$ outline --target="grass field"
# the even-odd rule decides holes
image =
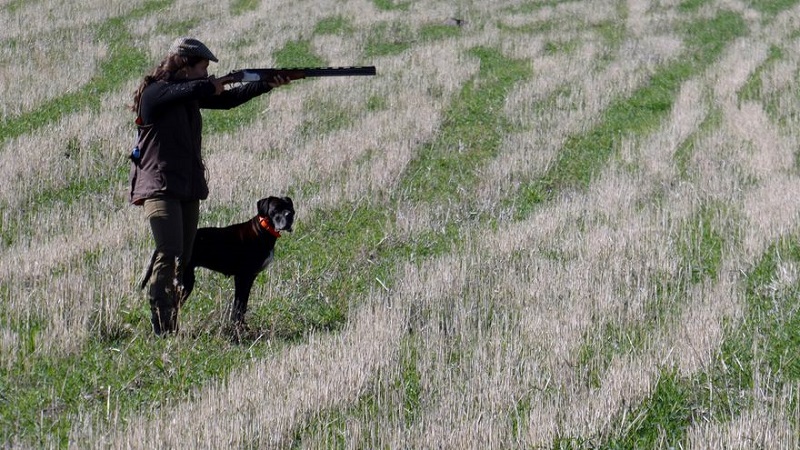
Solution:
[[[286,2],[267,0],[83,0],[0,0],[0,348],[0,448],[554,448],[798,448],[800,429],[800,2],[790,0],[471,1],[333,0]],[[224,315],[233,295],[233,280],[201,270],[194,294],[181,313],[181,334],[163,340],[152,336],[146,296],[134,287],[154,245],[141,209],[128,205],[128,153],[134,132],[128,106],[141,77],[161,59],[173,38],[183,35],[199,37],[221,60],[209,69],[218,76],[236,68],[375,65],[377,77],[302,79],[231,111],[205,113],[204,148],[211,194],[201,205],[201,226],[238,223],[253,216],[258,198],[290,194],[298,211],[295,229],[278,240],[274,264],[256,280],[247,317],[253,333],[234,344]]]

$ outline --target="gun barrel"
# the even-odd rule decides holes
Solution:
[[[311,77],[355,76],[367,76],[376,75],[376,70],[374,66],[363,66],[359,67],[327,67],[305,68],[288,68],[248,69],[238,70],[230,73],[229,76],[234,76],[235,80],[242,82],[263,81],[272,79],[275,75],[280,75],[293,80]]]
[[[287,69],[290,70],[300,70],[304,72],[306,77],[316,77],[339,76],[371,76],[376,75],[376,68],[373,66],[363,66],[361,67],[338,67],[316,68],[294,69]]]

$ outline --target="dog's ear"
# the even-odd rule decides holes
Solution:
[[[273,197],[269,197],[261,199],[257,202],[257,210],[260,216],[265,217],[269,217],[269,206],[270,202],[275,198]]]
[[[291,198],[287,196],[283,197],[282,196],[282,200],[286,202],[290,206],[293,211],[294,208],[293,203]]]

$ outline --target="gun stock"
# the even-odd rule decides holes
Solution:
[[[233,77],[234,81],[241,82],[268,81],[272,80],[276,76],[280,76],[293,80],[315,77],[356,76],[369,76],[376,75],[376,70],[374,66],[364,66],[360,67],[341,67],[297,68],[278,69],[280,68],[246,69],[236,70],[226,75]]]

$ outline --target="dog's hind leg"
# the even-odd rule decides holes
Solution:
[[[188,267],[184,269],[182,280],[182,288],[180,300],[180,304],[183,305],[183,304],[192,292],[195,282],[195,276],[194,267]]]
[[[256,276],[255,274],[253,275],[237,275],[234,277],[235,285],[235,295],[233,307],[231,313],[231,320],[235,323],[243,323],[249,299],[250,292]]]
[[[157,256],[157,251],[154,251],[152,254],[150,259],[142,275],[138,284],[140,291],[146,287],[149,280],[151,276],[153,271],[153,267]]]

